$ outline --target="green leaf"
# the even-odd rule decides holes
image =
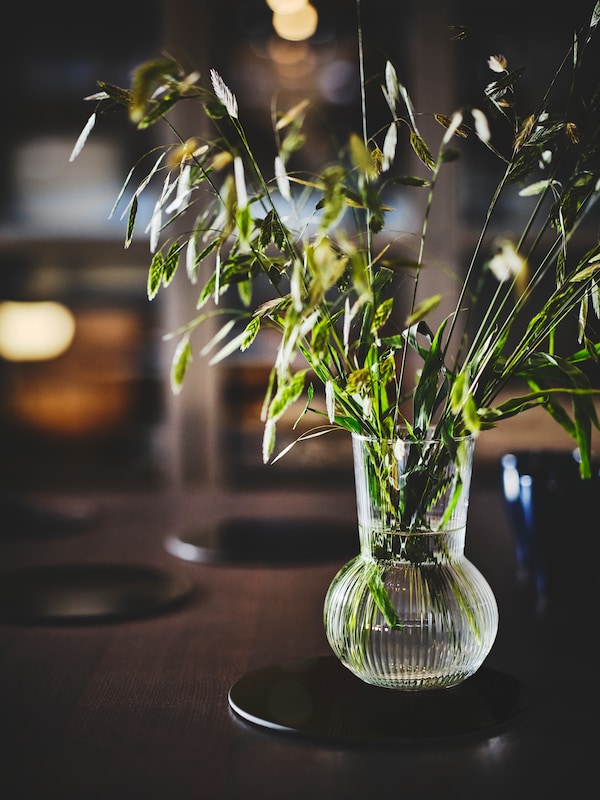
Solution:
[[[280,419],[285,412],[300,396],[304,388],[307,370],[300,370],[285,381],[280,381],[275,394],[272,398],[268,406],[267,413],[267,422],[273,425]]]
[[[164,259],[162,251],[158,251],[154,256],[151,262],[148,276],[147,289],[147,295],[149,300],[152,300],[157,294],[162,282],[164,271]]]
[[[274,449],[276,441],[276,425],[274,421],[269,418],[265,423],[263,431],[262,449],[263,463],[267,464]]]
[[[101,90],[105,92],[111,99],[121,105],[128,107],[132,104],[133,96],[131,90],[122,88],[110,83],[98,80],[97,84]]]
[[[446,115],[440,114],[434,114],[434,118],[440,125],[446,129],[449,129],[453,124],[453,118]],[[468,136],[467,130],[463,127],[457,126],[454,131],[454,135],[455,135],[461,138],[467,138]]]
[[[406,327],[410,327],[421,321],[432,311],[439,305],[442,299],[442,295],[437,294],[425,299],[416,305],[406,322]]]
[[[548,401],[548,393],[543,391],[538,391],[529,393],[525,395],[510,399],[495,407],[482,407],[478,409],[478,416],[483,427],[492,427],[498,422],[524,412],[529,409],[543,405]]]
[[[365,575],[365,579],[370,592],[377,607],[382,614],[388,626],[393,629],[402,630],[403,625],[392,603],[388,592],[381,576],[379,567],[377,563],[373,562],[368,565]]]
[[[221,244],[221,239],[217,237],[214,239],[197,254],[195,260],[196,264],[199,264],[211,253]]]
[[[216,120],[220,120],[228,115],[226,107],[220,100],[214,98],[204,103],[204,108],[207,115],[210,119]]]
[[[427,145],[420,135],[411,130],[410,137],[410,143],[413,150],[422,163],[432,171],[435,169],[435,161]]]
[[[259,242],[262,249],[266,248],[272,241],[279,249],[283,249],[285,242],[284,232],[278,217],[274,209],[270,209],[260,226]]]
[[[367,393],[371,385],[371,374],[369,368],[363,367],[352,371],[347,377],[346,384],[346,390],[350,395],[355,394],[363,394]]]
[[[179,102],[180,98],[179,93],[174,92],[163,97],[160,101],[156,102],[151,108],[142,118],[138,123],[137,127],[141,130],[147,129],[165,117],[166,114]]]
[[[453,489],[452,494],[448,501],[439,524],[439,529],[444,530],[450,521],[459,501],[463,491],[463,483],[460,477],[460,473],[458,473],[456,483]]]
[[[192,360],[192,352],[189,337],[186,333],[180,340],[177,346],[171,363],[170,380],[171,388],[174,394],[180,394],[185,377]]]
[[[250,211],[250,207],[247,205],[242,208],[238,208],[236,212],[236,224],[238,229],[240,240],[246,243],[249,239],[252,227],[252,216]]]
[[[501,100],[505,95],[508,88],[513,88],[515,83],[520,79],[524,71],[524,67],[521,67],[491,83],[485,88],[485,93],[488,98],[492,100]]]
[[[338,222],[346,207],[342,181],[345,173],[342,167],[335,166],[326,169],[322,176],[325,192],[324,196],[317,206],[322,212],[320,223],[320,231],[325,232]]]
[[[370,183],[365,187],[364,194],[365,199],[364,203],[369,212],[369,228],[374,233],[378,233],[382,231],[384,227],[385,217],[385,210],[380,193],[375,184]]]
[[[422,265],[416,260],[401,256],[398,256],[393,258],[385,258],[380,261],[381,266],[393,272],[398,272],[408,270],[418,270]]]
[[[373,330],[377,331],[389,320],[393,307],[393,298],[389,298],[378,305],[374,315],[372,326]]]
[[[468,374],[466,370],[462,370],[453,380],[450,397],[452,414],[457,414],[461,412],[463,405],[470,390],[470,384],[468,378]]]
[[[136,67],[133,71],[130,112],[130,119],[136,124],[140,125],[147,113],[147,108],[157,105],[153,98],[157,88],[169,83],[173,83],[180,71],[177,62],[169,58],[161,58],[147,61]]]
[[[462,419],[466,428],[470,433],[477,434],[481,428],[481,421],[478,412],[478,408],[472,393],[469,393],[466,398],[462,410]]]
[[[403,335],[409,345],[414,351],[418,353],[424,361],[427,356],[428,350],[419,343],[418,335],[422,336],[431,344],[434,338],[433,332],[424,320],[414,325],[413,325],[406,329]]]
[[[600,261],[595,261],[594,263],[590,263],[579,268],[569,275],[569,282],[579,283],[589,281],[597,275],[600,270]]]
[[[163,265],[162,276],[162,282],[165,287],[171,282],[176,272],[178,266],[181,249],[180,243],[176,241],[170,247]]]
[[[237,284],[238,294],[243,305],[247,308],[250,306],[252,299],[253,294],[252,289],[253,285],[251,279],[247,279],[241,281]]]
[[[240,351],[243,352],[248,349],[256,337],[260,329],[260,317],[255,315],[243,331],[245,335],[240,345]]]
[[[445,147],[441,154],[441,161],[444,163],[450,163],[458,160],[460,157],[459,151],[453,148]]]
[[[127,227],[125,241],[125,250],[130,246],[132,240],[135,223],[138,207],[138,203],[137,194],[135,194],[132,199],[132,200],[128,217]]]
[[[320,318],[311,331],[311,349],[315,357],[319,359],[323,358],[326,352],[329,339],[330,327],[330,323],[328,318]]]
[[[400,176],[393,178],[392,183],[400,185],[410,186],[417,187],[426,187],[430,185],[429,181],[413,176]]]
[[[351,158],[354,165],[365,175],[370,179],[377,177],[377,171],[371,154],[362,139],[357,134],[351,134],[349,138],[349,145]]]

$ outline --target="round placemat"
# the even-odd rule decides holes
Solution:
[[[333,655],[270,665],[246,674],[231,687],[228,697],[231,708],[243,719],[258,726],[283,733],[336,741],[369,743],[424,742],[470,736],[490,736],[507,727],[526,711],[530,703],[529,693],[521,683],[509,676],[488,668],[482,668],[473,676],[457,686],[445,689],[421,691],[401,691],[368,685],[353,675]]]
[[[357,529],[354,525],[321,519],[283,518],[228,518],[218,520],[205,526],[170,536],[164,544],[171,555],[190,561],[212,564],[297,564],[349,559],[358,554],[359,549]]]
[[[150,615],[165,611],[188,598],[192,589],[191,583],[165,570],[148,566],[115,564],[71,564],[25,568],[3,573],[0,577],[0,620],[4,622],[29,623],[54,623],[112,621]]]

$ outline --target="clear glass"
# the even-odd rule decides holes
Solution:
[[[403,440],[381,441],[353,435],[353,446],[360,547],[360,554],[347,563],[334,578],[325,598],[324,619],[327,638],[336,656],[352,672],[368,684],[407,690],[433,689],[454,686],[475,673],[489,653],[497,634],[498,612],[495,597],[485,578],[464,555],[466,526],[474,441],[470,436],[449,445],[432,439],[418,443]]]

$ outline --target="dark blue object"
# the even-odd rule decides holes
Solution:
[[[589,480],[580,478],[578,452],[540,450],[536,451],[519,451],[503,455],[502,462],[503,494],[515,540],[516,556],[521,573],[534,581],[538,594],[546,598],[559,593],[570,580],[575,565],[586,559],[585,553],[597,521],[596,511],[600,494],[600,466],[598,462],[592,463],[592,476]]]

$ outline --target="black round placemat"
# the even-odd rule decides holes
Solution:
[[[354,525],[321,519],[283,518],[225,518],[202,527],[171,536],[166,541],[165,545],[168,552],[177,557],[190,561],[213,564],[297,564],[349,559],[358,553],[359,547],[357,530]]]
[[[3,573],[0,577],[0,620],[4,622],[29,623],[75,623],[99,621],[112,621],[150,615],[164,611],[185,600],[191,592],[191,583],[165,570],[147,566],[115,564],[70,564],[26,568]]]
[[[247,674],[238,680],[231,688],[228,695],[231,708],[242,718],[256,725],[278,732],[338,741],[369,743],[424,742],[474,735],[491,736],[506,727],[527,710],[530,703],[529,693],[522,684],[513,678],[491,669],[484,668],[458,686],[446,689],[413,692],[374,687],[363,682],[350,673],[333,655],[270,665]]]

